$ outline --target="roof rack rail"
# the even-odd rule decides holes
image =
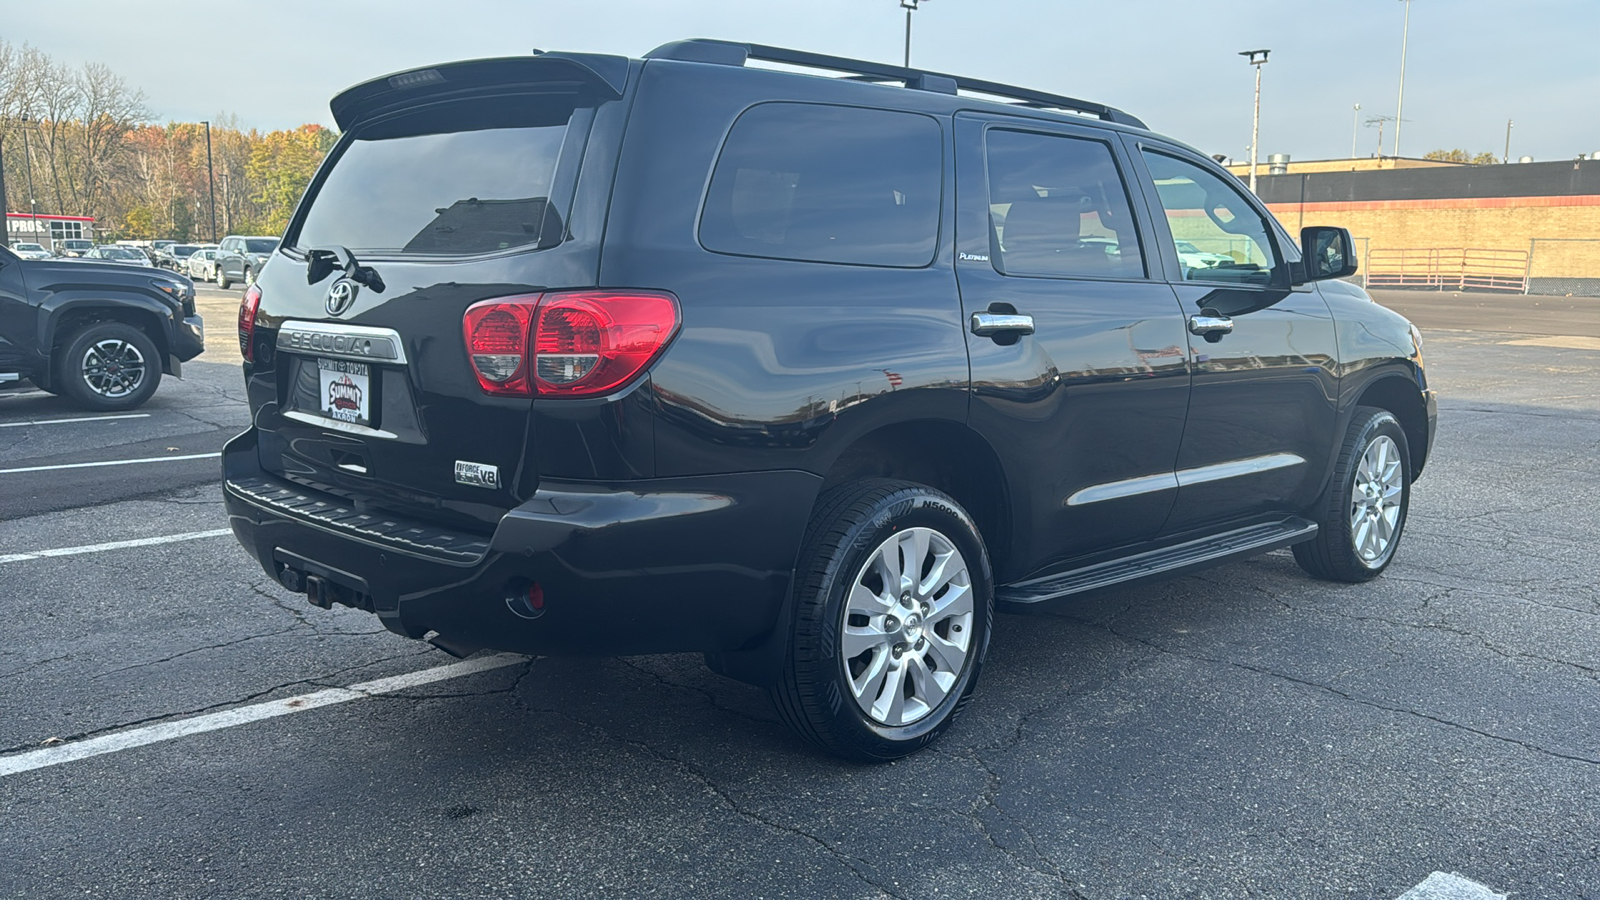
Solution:
[[[1103,120],[1143,129],[1148,127],[1141,120],[1119,109],[1102,104],[995,82],[892,65],[763,45],[708,39],[691,39],[667,43],[644,55],[646,59],[666,59],[736,66],[743,66],[751,59],[847,73],[852,80],[875,82],[900,82],[909,88],[951,94],[964,90],[1014,101],[1025,107],[1062,110],[1094,116]]]

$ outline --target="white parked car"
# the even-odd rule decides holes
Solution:
[[[1176,240],[1176,246],[1182,265],[1188,269],[1204,269],[1233,264],[1237,262],[1232,257],[1224,254],[1202,251],[1195,245],[1185,240]]]
[[[47,259],[53,255],[39,243],[17,243],[10,248],[19,257],[25,259]]]
[[[194,282],[211,281],[214,277],[217,248],[213,246],[202,246],[189,255],[182,265],[183,270]]]

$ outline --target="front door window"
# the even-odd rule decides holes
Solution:
[[[1207,169],[1163,153],[1145,151],[1144,156],[1171,231],[1183,280],[1234,285],[1279,286],[1287,284],[1287,272],[1270,236],[1266,221],[1234,186]]]

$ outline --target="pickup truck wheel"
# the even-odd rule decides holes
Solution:
[[[150,338],[136,327],[120,322],[101,322],[88,325],[67,339],[55,383],[63,393],[83,406],[96,410],[123,410],[135,408],[145,403],[156,390],[162,375],[158,350]]]
[[[862,762],[900,758],[927,746],[949,727],[974,690],[987,648],[993,607],[993,582],[983,540],[968,514],[948,495],[916,483],[873,479],[836,488],[822,497],[808,529],[795,584],[795,617],[782,675],[771,690],[778,710],[792,728],[836,755]]]
[[[1363,582],[1379,576],[1393,560],[1406,523],[1411,488],[1409,454],[1405,433],[1393,414],[1383,409],[1358,407],[1341,446],[1332,482],[1320,518],[1317,538],[1293,546],[1294,557],[1304,570],[1319,578],[1350,583]]]
[[[225,290],[229,288],[232,282],[225,275],[222,268],[219,263],[215,270],[215,282],[218,287]]]

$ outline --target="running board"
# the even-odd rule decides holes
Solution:
[[[1299,517],[1291,517],[1280,521],[1251,526],[1169,547],[1040,578],[999,587],[995,596],[999,603],[1032,604],[1218,562],[1229,558],[1278,549],[1313,537],[1318,529],[1317,524]]]

